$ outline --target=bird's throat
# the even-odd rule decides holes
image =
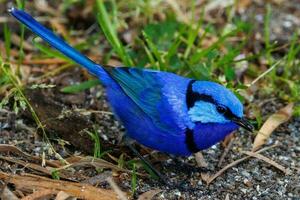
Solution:
[[[238,128],[239,127],[235,124],[230,122],[231,123],[197,123],[193,130],[186,131],[186,144],[188,149],[193,153],[208,148],[221,141],[229,134]]]

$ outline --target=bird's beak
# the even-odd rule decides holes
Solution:
[[[231,119],[233,122],[249,131],[252,132],[254,129],[253,125],[246,119],[242,117],[243,118],[235,118]]]

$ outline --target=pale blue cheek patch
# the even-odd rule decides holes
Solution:
[[[212,123],[225,123],[230,122],[230,121],[224,118],[224,116],[217,111],[215,105],[211,103],[202,101],[197,101],[193,107],[188,111],[188,113],[190,117],[193,122]]]

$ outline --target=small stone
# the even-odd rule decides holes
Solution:
[[[176,191],[175,193],[174,191],[174,195],[181,197],[179,196],[181,196],[181,192],[180,191]]]
[[[247,179],[244,179],[243,183],[248,187],[252,187],[253,183],[252,185],[252,182]]]
[[[197,184],[200,186],[204,185],[203,184],[202,180],[199,180]]]
[[[235,176],[235,180],[238,181],[243,177],[240,176]]]
[[[256,187],[256,191],[259,192],[260,192],[260,185],[257,185]]]
[[[247,189],[243,188],[239,189],[245,194],[247,193]]]
[[[246,171],[242,171],[241,174],[246,177],[248,178],[252,175],[250,173]]]

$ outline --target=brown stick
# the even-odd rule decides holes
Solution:
[[[12,175],[0,172],[0,179],[6,182],[11,183],[15,185],[17,189],[23,189],[31,191],[38,190],[51,190],[54,192],[64,191],[72,196],[88,200],[117,200],[117,196],[114,191],[94,187],[87,184],[77,183],[50,179],[43,177],[38,176],[20,175]]]
[[[227,170],[236,165],[250,158],[251,158],[251,156],[247,156],[245,157],[244,157],[233,162],[227,165],[212,176],[207,180],[207,184],[209,184],[215,179],[218,177]],[[276,146],[277,146],[276,144],[271,146],[270,146],[262,149],[256,152],[259,153],[260,153]]]
[[[244,151],[241,152],[249,156],[254,157],[258,159],[262,160],[271,165],[280,170],[284,173],[288,175],[289,174],[292,172],[287,168],[286,168],[274,161],[267,157],[260,154],[256,152]]]

